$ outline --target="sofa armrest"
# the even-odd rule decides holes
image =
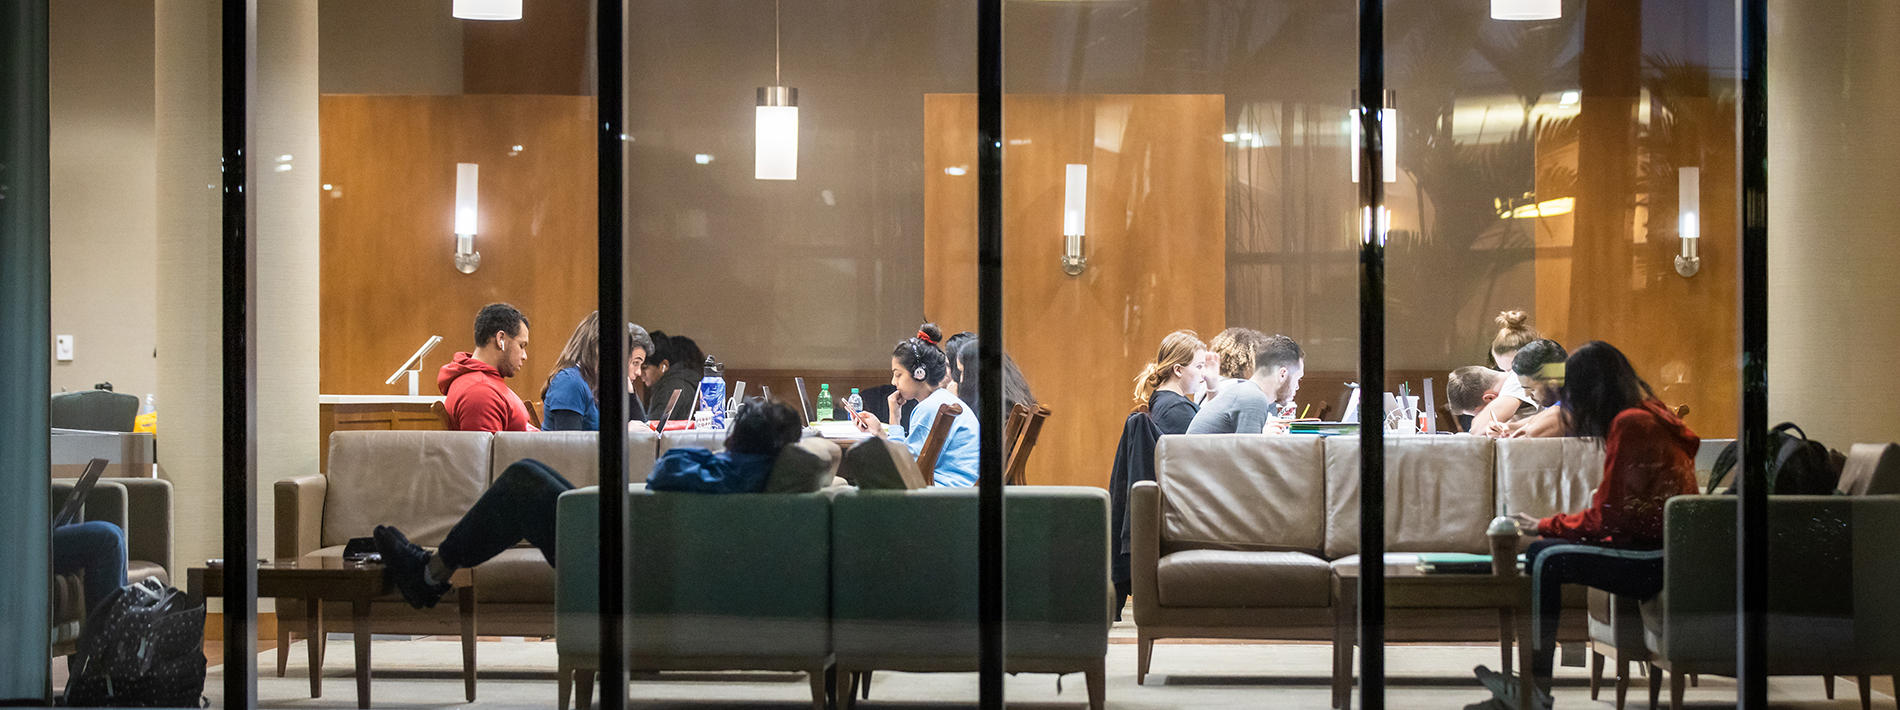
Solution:
[[[298,557],[322,547],[322,519],[327,491],[327,477],[321,473],[277,481],[274,485],[275,517],[274,555],[278,558]]]
[[[153,478],[120,478],[112,480],[124,487],[127,493],[127,550],[129,559],[157,563],[174,579],[179,578],[174,571],[173,550],[173,487],[170,481]]]
[[[1159,610],[1157,572],[1160,553],[1161,508],[1159,487],[1155,481],[1139,481],[1132,486],[1130,498],[1130,551],[1131,595],[1134,599],[1135,617],[1138,623],[1144,617],[1143,610]]]

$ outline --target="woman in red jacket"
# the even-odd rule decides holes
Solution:
[[[1538,520],[1520,512],[1513,517],[1522,532],[1543,537],[1530,545],[1526,557],[1533,588],[1534,674],[1542,703],[1548,707],[1562,584],[1578,584],[1640,599],[1654,596],[1662,587],[1664,507],[1670,496],[1697,493],[1694,463],[1700,439],[1661,402],[1620,351],[1608,344],[1594,340],[1567,357],[1561,405],[1576,435],[1600,441],[1606,451],[1604,475],[1588,509]],[[1514,679],[1479,666],[1478,677],[1487,687],[1514,706],[1517,695]]]

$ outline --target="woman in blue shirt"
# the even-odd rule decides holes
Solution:
[[[944,352],[921,338],[910,338],[897,345],[891,357],[892,384],[897,390],[891,397],[891,412],[898,412],[905,401],[918,401],[904,435],[904,440],[913,456],[920,453],[936,418],[938,409],[943,404],[963,404],[953,392],[941,386],[948,372],[948,361]],[[936,463],[933,480],[938,486],[957,487],[975,486],[977,480],[979,451],[978,426],[974,411],[968,406],[963,406],[963,411],[958,415]],[[868,433],[884,433],[884,424],[870,412],[859,412],[854,419],[859,429]]]
[[[596,310],[581,322],[563,348],[542,393],[543,430],[599,431],[598,388],[598,314]],[[638,373],[653,345],[648,333],[638,325],[628,324],[628,374]],[[643,408],[637,398],[630,397],[628,403],[629,421],[645,419]]]

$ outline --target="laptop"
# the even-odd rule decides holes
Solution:
[[[80,516],[89,493],[103,473],[108,463],[106,458],[93,458],[88,463],[82,474],[73,485],[60,511],[53,519],[54,528],[81,522]]]
[[[810,426],[815,419],[815,413],[811,408],[811,404],[807,394],[805,383],[802,377],[795,377],[794,380],[798,394],[800,407],[799,411],[802,421],[800,426]]]

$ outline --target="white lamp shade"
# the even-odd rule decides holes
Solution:
[[[1396,183],[1399,179],[1396,159],[1398,150],[1397,127],[1398,118],[1396,109],[1387,107],[1383,111],[1384,120],[1381,125],[1383,162],[1383,181],[1387,183]],[[1351,128],[1351,180],[1355,183],[1360,182],[1360,165],[1361,127],[1356,110],[1349,112],[1349,121]]]
[[[795,180],[797,176],[798,148],[798,108],[794,106],[757,106],[756,114],[755,178],[762,180]]]
[[[1561,0],[1491,0],[1491,19],[1523,21],[1560,19],[1562,15]]]
[[[522,0],[453,0],[452,9],[452,16],[459,19],[480,20],[518,20],[522,18]]]
[[[1680,237],[1684,239],[1699,239],[1699,167],[1682,167],[1677,170],[1679,174],[1679,189]]]
[[[1063,235],[1068,236],[1084,236],[1086,223],[1087,181],[1088,166],[1084,164],[1067,164],[1066,169],[1063,221]]]
[[[457,163],[454,230],[457,235],[473,235],[477,234],[478,181],[479,165],[474,163]]]

